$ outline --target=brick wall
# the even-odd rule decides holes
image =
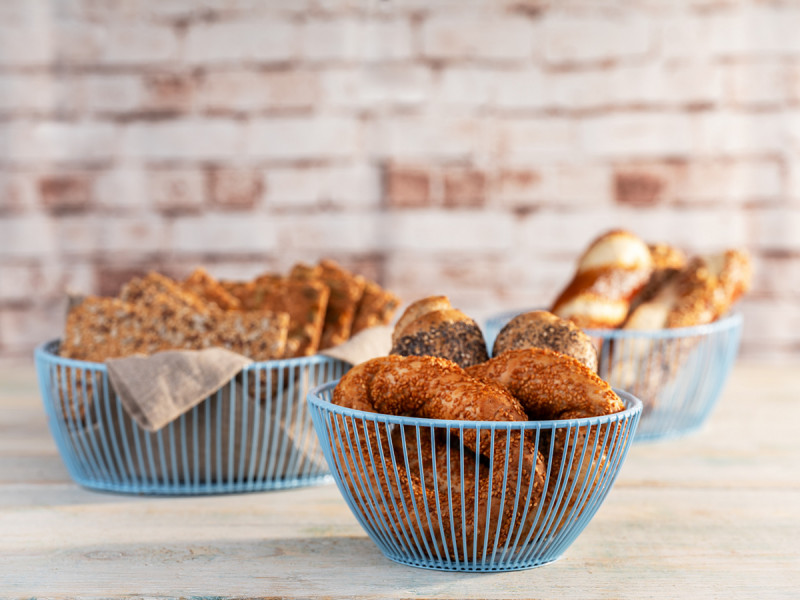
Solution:
[[[547,304],[570,276],[576,254],[602,229],[619,226],[699,252],[744,245],[756,258],[756,288],[741,306],[746,318],[744,354],[752,358],[789,357],[800,349],[800,4],[786,0],[202,0],[3,0],[0,4],[0,358],[28,357],[33,345],[60,332],[66,289],[113,294],[125,278],[153,267],[180,276],[200,262],[220,277],[243,277],[328,255],[379,280],[409,300],[431,293],[448,293],[457,305],[479,317],[504,309]]]

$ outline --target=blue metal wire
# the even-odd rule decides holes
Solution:
[[[280,489],[327,482],[331,479],[315,433],[305,398],[308,389],[343,375],[349,367],[348,363],[321,355],[283,360],[257,362],[245,367],[241,374],[220,390],[159,431],[147,432],[126,414],[109,381],[104,364],[62,358],[57,353],[59,342],[54,340],[39,346],[34,353],[38,381],[50,429],[60,454],[72,478],[79,484],[94,489],[127,493],[183,495],[223,493]]]
[[[636,441],[655,441],[686,435],[701,428],[708,419],[720,396],[737,356],[741,337],[742,319],[741,314],[733,314],[717,321],[699,326],[648,331],[615,329],[611,330],[585,330],[593,338],[599,350],[599,375],[614,387],[629,391],[643,401],[643,413],[636,434]],[[487,319],[485,334],[490,352],[495,338],[504,325],[523,311],[511,311]]]
[[[399,563],[431,569],[484,572],[517,570],[535,567],[558,559],[589,522],[610,490],[630,446],[643,407],[639,400],[626,392],[618,392],[627,407],[623,412],[605,416],[558,421],[502,422],[439,420],[368,413],[331,404],[330,399],[336,380],[312,389],[307,396],[312,419],[331,473],[354,516],[386,557]],[[544,489],[534,487],[534,476],[524,477],[522,448],[529,444],[544,462]],[[464,443],[464,437],[476,435],[476,444],[487,444],[489,459],[478,457]],[[508,458],[519,455],[519,459],[496,465],[494,447],[499,444]],[[422,452],[423,441],[430,442],[430,456]],[[446,469],[436,462],[444,455]]]

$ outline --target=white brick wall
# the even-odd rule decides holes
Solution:
[[[424,294],[447,294],[475,316],[515,307],[547,305],[570,276],[576,255],[603,229],[627,227],[650,241],[667,241],[691,251],[710,252],[737,245],[752,252],[758,273],[754,289],[741,304],[747,320],[743,350],[749,356],[796,356],[800,348],[800,329],[777,327],[800,319],[797,279],[800,267],[800,5],[788,1],[690,0],[627,0],[620,2],[509,0],[411,0],[367,3],[350,0],[139,0],[130,3],[87,0],[7,0],[0,3],[0,358],[28,356],[31,346],[61,327],[65,287],[110,292],[128,274],[150,268],[184,274],[200,263],[227,277],[243,277],[329,256],[372,275],[410,301]]]

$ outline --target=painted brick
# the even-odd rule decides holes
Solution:
[[[273,18],[231,22],[203,23],[192,25],[189,29],[185,43],[185,58],[191,63],[206,63],[240,61],[269,62],[279,62],[289,60],[295,56],[296,27],[288,21]]]
[[[0,310],[0,345],[6,355],[29,355],[34,345],[58,337],[63,330],[65,315],[65,303],[62,298],[58,300],[37,301],[32,304],[31,309],[11,307]]]
[[[773,345],[781,343],[797,344],[800,340],[800,309],[796,301],[789,300],[759,299],[748,298],[746,302],[741,302],[740,309],[745,323],[746,341],[755,344]]]
[[[178,59],[179,43],[178,38],[174,28],[146,23],[116,23],[103,28],[103,48],[101,59],[103,63],[117,65],[150,64],[158,64]]]
[[[692,150],[693,140],[692,120],[685,115],[650,112],[645,114],[641,113],[618,114],[588,118],[580,126],[581,147],[592,156],[613,157],[657,156],[684,156]]]
[[[381,238],[385,234],[382,216],[378,213],[328,212],[316,212],[311,215],[300,216],[294,215],[283,215],[272,217],[278,241],[278,248],[294,248],[301,252],[314,251],[320,255],[328,255],[339,252],[368,252],[379,246]]]
[[[200,216],[183,217],[175,219],[173,225],[171,251],[176,252],[192,252],[207,255],[216,253],[235,252],[246,254],[253,254],[261,252],[273,252],[284,248],[278,242],[278,229],[273,219],[265,215],[243,214],[234,213],[222,214],[217,213]]]
[[[7,124],[0,124],[0,150],[8,160],[37,162],[46,161],[78,162],[85,161],[106,161],[113,157],[117,144],[117,127],[109,123],[93,121],[72,122],[42,121],[38,122],[18,120]]]
[[[492,135],[491,149],[494,154],[507,165],[516,167],[523,166],[528,167],[534,162],[547,164],[574,157],[579,149],[578,142],[578,131],[573,120],[559,117],[550,118],[523,118],[498,120]]]
[[[717,111],[712,113],[695,115],[693,120],[694,144],[694,152],[701,155],[744,156],[763,153],[779,153],[783,151],[785,142],[787,121],[781,112],[767,113],[751,113],[728,111]]]
[[[141,78],[135,75],[93,75],[86,77],[84,84],[86,108],[93,113],[125,113],[140,110],[144,100],[144,93]]]
[[[544,74],[541,70],[533,67],[518,71],[503,71],[495,72],[491,82],[493,91],[490,97],[493,104],[503,109],[538,109],[552,105],[551,90],[553,78]]]
[[[5,21],[0,25],[0,66],[23,67],[48,65],[56,58],[52,32],[43,20],[22,25],[13,24]]]
[[[266,193],[268,207],[301,209],[328,206],[339,206],[351,209],[365,208],[376,209],[380,204],[382,197],[381,172],[377,166],[358,164],[351,165],[280,167],[271,168],[266,171]]]
[[[410,21],[396,19],[387,20],[369,20],[363,25],[364,29],[363,37],[364,41],[360,57],[369,62],[384,61],[401,61],[413,58],[415,49],[415,34]]]
[[[408,210],[386,214],[383,224],[383,233],[384,247],[388,251],[445,252],[465,252],[471,254],[477,254],[488,251],[507,251],[513,248],[512,235],[513,216],[501,213],[488,213],[478,210],[463,210],[459,211],[445,210]]]
[[[704,161],[695,160],[687,162],[685,176],[676,192],[678,199],[693,202],[736,202],[778,200],[783,194],[783,177],[781,165],[777,162],[749,160],[737,161]]]
[[[534,25],[529,21],[521,17],[486,15],[464,13],[432,17],[423,23],[421,34],[423,54],[428,58],[453,60],[476,59],[484,59],[506,61],[517,61],[529,59],[533,56],[534,38]]]
[[[377,67],[371,66],[364,68],[341,67],[327,68],[319,75],[322,97],[320,101],[333,107],[350,110],[354,108],[367,109],[382,105],[387,106],[418,107],[433,97],[433,78],[430,69],[420,65],[401,63],[396,64],[388,63]]]
[[[765,298],[800,299],[800,256],[796,255],[768,255],[754,257],[754,279],[752,289],[754,295]]]
[[[614,181],[615,195],[618,204],[632,206],[652,206],[665,202],[666,192],[670,186],[669,180],[663,174],[644,169],[623,169],[616,172]]]
[[[490,138],[490,119],[482,117],[441,115],[426,115],[422,116],[399,116],[379,122],[376,127],[370,130],[370,151],[378,157],[390,160],[394,159],[412,162],[429,159],[471,160],[485,155],[489,152]]]
[[[86,173],[74,172],[76,173],[59,173],[44,175],[39,179],[38,186],[41,204],[48,213],[58,215],[86,212],[92,207],[94,201],[93,196],[93,175]]]
[[[436,102],[446,106],[469,107],[473,108],[484,107],[492,103],[496,88],[496,71],[488,68],[469,66],[454,66],[445,70],[441,73],[438,84],[433,93],[433,97]]]
[[[352,157],[360,148],[360,132],[359,123],[354,119],[338,117],[285,117],[287,118],[264,119],[253,121],[246,130],[245,154],[250,157],[285,160]]]
[[[444,206],[454,208],[478,208],[484,206],[487,200],[487,180],[486,173],[477,169],[451,167],[445,170],[443,179],[444,189],[444,196],[443,200]]]
[[[97,291],[98,295],[112,296],[118,294],[125,283],[135,277],[139,277],[145,275],[152,270],[161,271],[150,261],[141,260],[130,263],[125,261],[120,264],[116,262],[104,262],[99,264],[96,271]]]
[[[38,269],[32,265],[28,264],[4,264],[0,263],[0,303],[7,302],[16,302],[28,300],[40,293],[39,282]]]
[[[53,256],[56,250],[56,240],[54,232],[54,222],[46,216],[40,213],[9,216],[0,219],[0,258],[36,258]]]
[[[728,96],[734,103],[747,106],[754,105],[778,105],[789,99],[790,74],[787,65],[781,61],[757,61],[745,63],[737,63],[726,65],[726,80]]]
[[[788,198],[796,204],[800,199],[800,153],[788,154],[788,162],[786,178],[786,194]]]
[[[22,172],[0,172],[0,217],[23,213],[34,208],[37,203],[39,197],[34,174]]]
[[[492,196],[498,206],[510,207],[543,206],[551,203],[561,206],[593,206],[609,204],[612,200],[612,180],[610,168],[604,165],[563,163],[561,164],[540,164],[534,169],[521,167],[516,169],[501,169],[494,182]]]
[[[800,252],[800,209],[795,208],[775,207],[773,208],[762,208],[756,211],[752,217],[755,227],[753,242],[758,249],[765,250],[770,250],[788,252]]]
[[[320,97],[321,87],[318,74],[310,71],[296,70],[273,72],[234,69],[230,70],[208,72],[202,79],[197,91],[197,104],[202,109],[217,112],[244,112],[280,108],[308,108],[314,105]]]
[[[708,17],[697,14],[691,14],[684,12],[672,14],[660,20],[658,27],[660,32],[659,49],[662,57],[670,60],[674,59],[694,61],[699,60],[707,60],[711,55],[709,41],[711,33],[711,25]]]
[[[148,183],[149,199],[159,212],[170,215],[198,213],[202,210],[206,202],[206,188],[203,174],[201,170],[194,168],[172,168],[153,170],[148,173]]]
[[[113,216],[104,218],[98,237],[98,248],[106,258],[110,254],[125,253],[140,259],[156,253],[163,252],[167,249],[168,239],[167,222],[157,215],[147,214],[135,214],[137,215]]]
[[[81,109],[83,93],[77,78],[68,76],[57,77],[48,73],[7,73],[0,76],[0,113],[12,113],[16,115],[49,114],[68,116],[75,116]]]
[[[385,202],[387,206],[401,208],[422,208],[430,205],[432,201],[431,174],[429,170],[424,168],[389,164],[384,173]]]
[[[147,176],[143,167],[135,165],[120,165],[98,174],[95,181],[94,190],[94,195],[97,206],[106,209],[111,212],[136,212],[150,207]]]
[[[251,169],[237,168],[215,168],[208,171],[207,175],[208,195],[212,206],[226,210],[246,210],[253,209],[260,202],[264,189],[264,179],[262,173]]]
[[[138,158],[154,160],[185,159],[223,159],[238,156],[241,151],[243,132],[241,124],[225,119],[209,119],[187,118],[175,120],[152,122],[135,122],[124,128],[121,143],[123,156],[130,158]]]
[[[716,13],[709,16],[709,32],[708,43],[713,53],[720,56],[795,56],[800,53],[800,39],[796,34],[797,23],[800,22],[800,9],[796,6],[777,7],[768,5],[758,6],[745,6],[739,10]]]
[[[353,19],[330,19],[325,21],[317,20],[306,22],[302,28],[301,39],[303,57],[308,60],[317,61],[355,61],[361,57],[365,45],[364,34],[364,27],[360,22]]]
[[[71,260],[75,257],[89,257],[94,255],[100,247],[104,229],[105,220],[94,214],[65,214],[53,222],[53,234],[55,238],[56,249],[60,256],[67,257]]]
[[[144,92],[144,110],[159,112],[187,112],[191,109],[194,95],[194,84],[192,76],[188,73],[174,72],[161,72],[146,75],[143,82]]]
[[[651,22],[641,17],[625,16],[612,19],[596,17],[581,17],[562,15],[546,15],[544,26],[544,56],[547,62],[551,64],[598,62],[643,57],[654,48],[654,34]]]

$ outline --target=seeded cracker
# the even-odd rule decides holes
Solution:
[[[349,339],[358,305],[364,290],[365,281],[362,276],[353,274],[342,268],[332,260],[322,260],[319,264],[321,279],[330,289],[330,293],[320,345],[320,349],[325,349],[343,343]]]
[[[241,309],[241,304],[237,298],[226,289],[202,267],[198,267],[182,282],[181,287],[185,290],[193,293],[207,302],[212,302],[218,306],[221,310],[234,310]]]
[[[122,301],[138,304],[152,300],[154,291],[160,292],[173,298],[179,303],[194,310],[200,314],[208,314],[213,311],[219,311],[218,306],[206,302],[195,294],[181,288],[179,284],[167,277],[155,272],[150,272],[144,277],[131,279],[121,290],[119,297]]]
[[[288,313],[290,320],[286,351],[286,357],[309,356],[315,354],[319,347],[330,292],[328,286],[320,281],[310,280],[306,281],[302,280],[265,276],[255,280],[256,295],[260,300],[260,310]]]
[[[366,328],[378,325],[389,325],[400,303],[399,298],[389,291],[382,288],[375,282],[367,281],[357,309],[351,333],[353,335]]]

